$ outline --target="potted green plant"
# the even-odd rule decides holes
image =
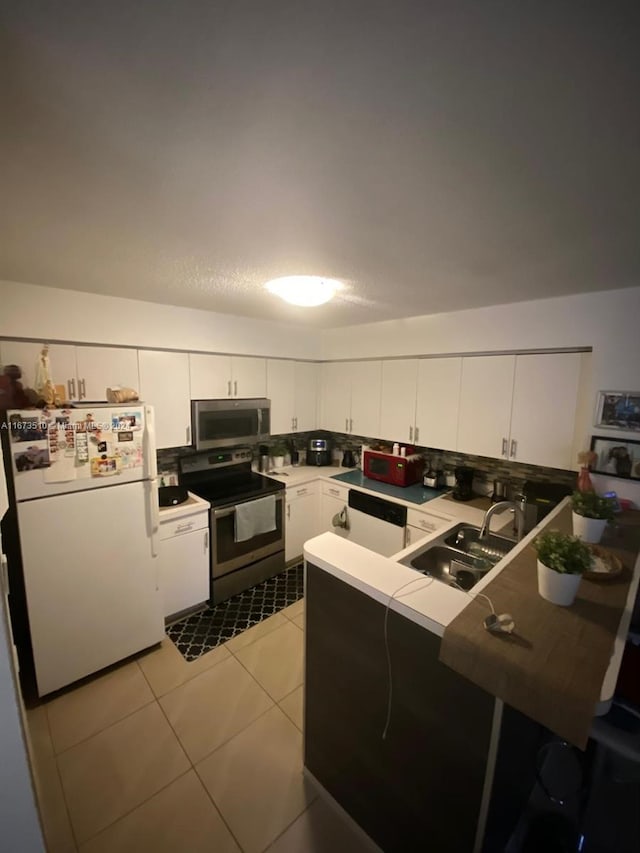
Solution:
[[[572,605],[583,573],[589,570],[592,558],[590,548],[578,537],[555,530],[550,530],[541,534],[534,540],[533,545],[537,552],[538,589],[541,596],[552,603],[564,606]]]
[[[287,448],[283,441],[275,441],[271,448],[271,456],[273,460],[273,465],[275,468],[284,467]]]
[[[614,518],[615,502],[610,498],[601,497],[594,492],[575,491],[571,498],[572,507],[573,533],[585,542],[592,543],[598,543],[603,535],[606,524]]]

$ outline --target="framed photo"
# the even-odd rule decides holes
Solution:
[[[596,461],[590,466],[590,470],[594,472],[627,479],[640,480],[640,441],[592,436],[591,443],[591,449],[597,456]]]
[[[595,422],[595,426],[610,429],[620,429],[636,431],[640,431],[640,392],[602,391],[599,394]]]

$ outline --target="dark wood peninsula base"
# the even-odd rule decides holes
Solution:
[[[385,740],[382,736],[388,712],[388,672],[384,638],[385,606],[309,562],[306,579],[305,767],[385,853],[423,851],[462,853],[502,849],[524,807],[533,783],[534,758],[546,731],[438,662],[440,638],[392,610],[388,613],[388,635],[393,687],[391,720]]]

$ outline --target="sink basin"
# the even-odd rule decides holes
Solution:
[[[425,550],[409,561],[409,565],[424,574],[450,585],[456,584],[468,589],[493,566],[487,561],[483,568],[474,565],[478,561],[472,556],[452,548],[441,545],[436,545]]]
[[[420,547],[400,561],[405,565],[448,585],[461,587],[467,591],[480,579],[515,546],[516,540],[495,534],[489,534],[480,539],[480,528],[469,524],[459,524],[435,539]]]
[[[487,557],[495,563],[504,557],[516,544],[516,540],[493,533],[488,533],[480,540],[480,528],[466,524],[459,524],[449,532],[445,539],[445,543],[468,554]]]

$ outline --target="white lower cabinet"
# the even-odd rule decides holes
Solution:
[[[430,534],[426,531],[412,525],[407,525],[405,529],[405,547],[416,544],[422,539]]]
[[[209,511],[205,510],[194,514],[178,518],[172,517],[171,521],[163,522],[161,517],[159,551],[158,555],[160,584],[165,618],[195,607],[207,601],[210,595],[209,586]]]
[[[319,489],[317,481],[308,484],[286,489],[285,559],[287,563],[302,556],[304,542],[318,534]]]
[[[432,512],[424,512],[409,508],[407,512],[407,521],[405,547],[416,544],[421,539],[432,534],[452,523],[453,517],[442,516]]]
[[[334,525],[334,521],[340,521],[341,513],[343,518],[348,516],[348,488],[323,482],[320,504],[319,529],[319,533],[332,532],[344,538],[348,538],[348,530],[338,524]]]

